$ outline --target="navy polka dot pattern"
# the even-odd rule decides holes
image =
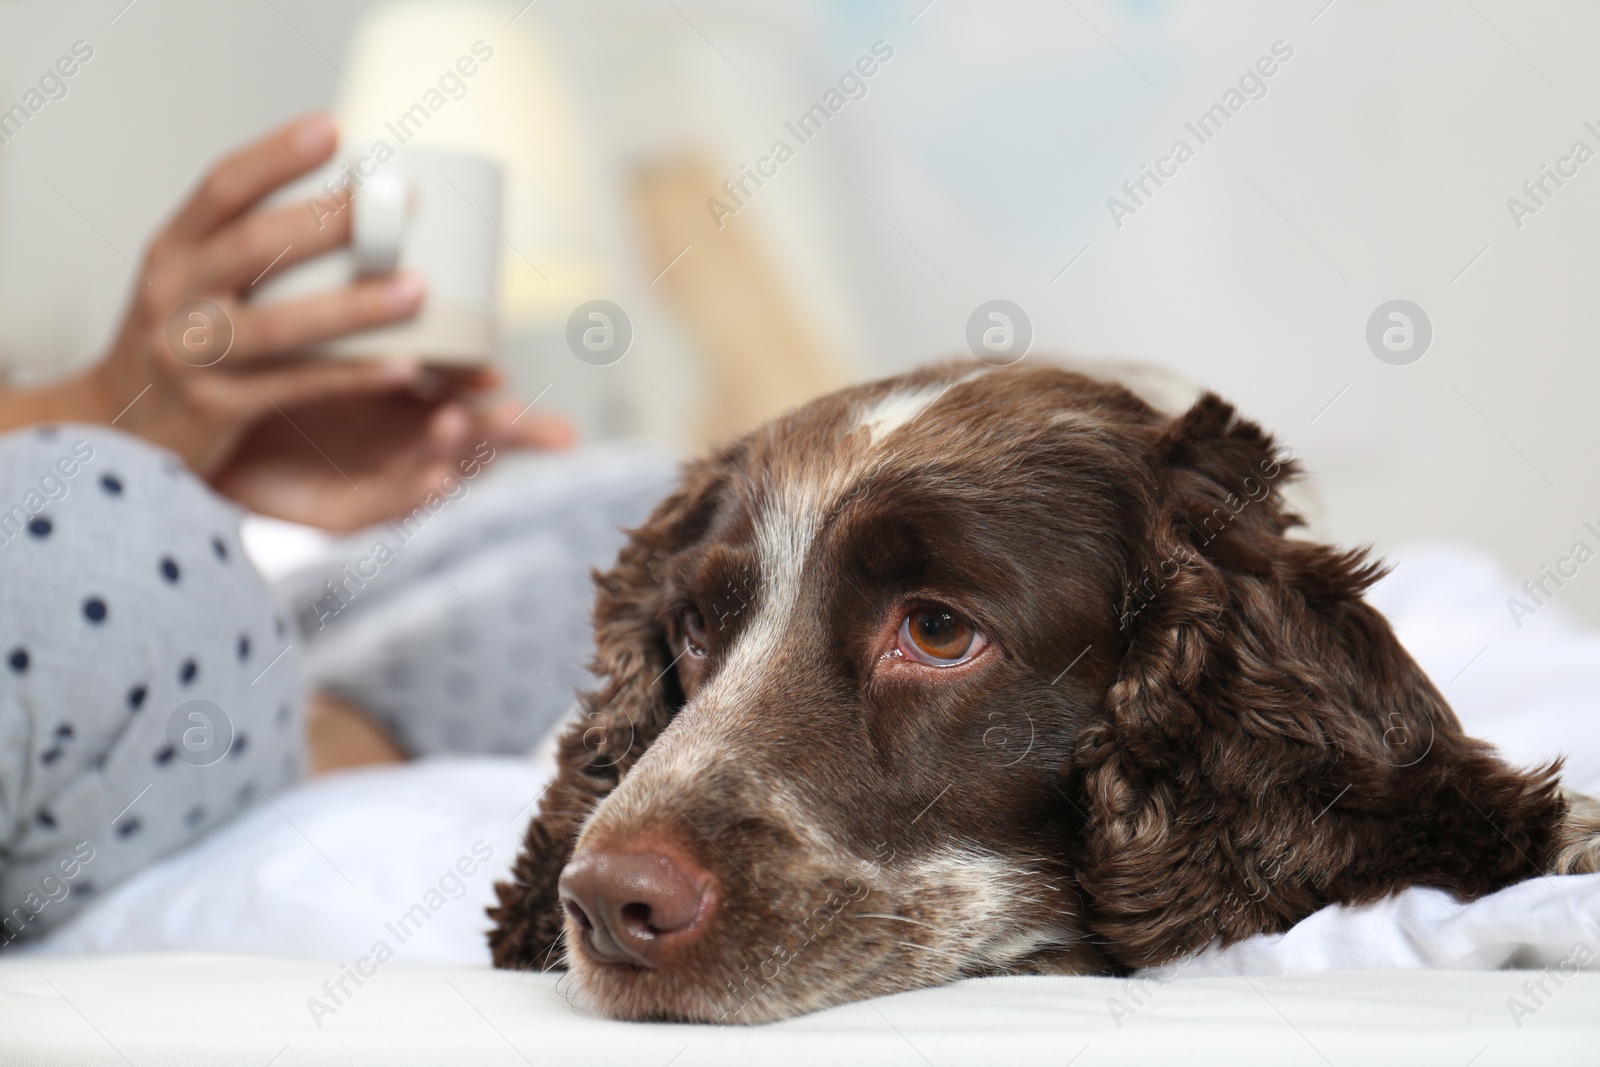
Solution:
[[[0,781],[25,783],[0,795],[0,907],[30,890],[81,841],[92,841],[96,857],[68,895],[37,916],[35,934],[67,919],[92,896],[248,809],[303,773],[302,720],[306,676],[370,709],[408,752],[525,753],[573,708],[573,688],[589,684],[591,567],[609,564],[624,539],[618,528],[638,524],[676,479],[668,458],[623,448],[537,465],[516,480],[472,482],[470,494],[424,516],[421,531],[400,541],[389,526],[360,532],[338,547],[330,564],[284,580],[273,597],[240,549],[236,514],[172,457],[111,429],[72,426],[50,439],[31,433],[0,436],[0,515],[7,499],[21,500],[29,521],[0,530]],[[353,572],[370,578],[350,601],[328,604],[327,582]],[[380,538],[399,550],[374,579],[362,562]],[[227,745],[211,752],[206,739],[226,736]]]
[[[299,650],[279,631],[283,608],[237,546],[238,514],[170,455],[112,429],[65,425],[53,436],[30,431],[0,436],[0,515],[18,516],[0,527],[0,847],[0,911],[7,913],[62,863],[77,864],[68,894],[34,916],[22,936],[37,936],[72,916],[98,887],[105,890],[254,805],[304,773],[302,717],[305,683]],[[214,753],[195,743],[210,732],[229,741]],[[91,863],[73,859],[73,849],[86,841],[95,850]]]

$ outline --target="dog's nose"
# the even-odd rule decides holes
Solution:
[[[655,851],[624,852],[604,849],[583,849],[563,868],[558,887],[563,907],[578,928],[582,950],[601,963],[626,963],[648,968],[660,966],[670,953],[697,939],[705,929],[714,903],[710,875],[683,860]]]

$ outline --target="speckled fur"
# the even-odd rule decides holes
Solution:
[[[978,973],[1120,973],[1290,925],[1328,903],[1369,901],[1410,885],[1440,886],[1468,899],[1545,871],[1595,869],[1600,805],[1559,792],[1556,767],[1515,771],[1471,738],[1362,593],[1381,571],[1364,556],[1285,536],[1298,521],[1282,501],[1297,466],[1268,436],[1209,393],[1176,418],[1158,412],[1123,388],[1062,369],[940,366],[822,398],[696,463],[597,583],[598,688],[561,742],[560,767],[492,917],[498,967],[575,967],[580,987],[600,1010],[618,1017],[754,1022]],[[713,872],[721,902],[712,928],[680,962],[658,971],[598,964],[565,949],[555,880],[575,847],[628,837],[663,841]],[[947,602],[988,632],[999,651],[967,676],[927,683],[880,677],[873,651],[906,602]],[[687,602],[716,627],[704,665],[676,662],[673,608]]]

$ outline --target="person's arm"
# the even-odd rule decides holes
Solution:
[[[109,409],[92,373],[87,372],[38,388],[0,390],[0,434],[32,425],[62,422],[111,423],[118,413]]]

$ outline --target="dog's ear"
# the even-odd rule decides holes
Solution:
[[[559,739],[557,775],[545,791],[512,872],[513,881],[495,884],[499,904],[487,910],[495,926],[488,936],[496,967],[552,969],[565,965],[555,948],[564,927],[556,883],[589,813],[617,784],[669,722],[683,699],[670,668],[672,660],[659,618],[664,605],[659,569],[664,558],[695,539],[708,523],[730,464],[719,459],[694,462],[687,467],[680,485],[629,538],[612,570],[595,574],[597,594],[594,616],[596,655],[592,666],[600,687],[579,695],[580,713]]]
[[[1285,928],[1326,903],[1372,900],[1410,884],[1440,886],[1470,898],[1545,870],[1562,808],[1551,768],[1525,774],[1506,767],[1486,745],[1465,737],[1448,705],[1361,594],[1382,572],[1360,552],[1344,552],[1284,535],[1296,522],[1281,493],[1297,472],[1293,460],[1264,433],[1210,393],[1165,430],[1154,449],[1148,529],[1137,534],[1122,610],[1123,656],[1102,713],[1079,736],[1072,767],[1087,805],[1087,824],[1077,857],[1090,928],[1115,960],[1131,967],[1159,964],[1207,945]]]

